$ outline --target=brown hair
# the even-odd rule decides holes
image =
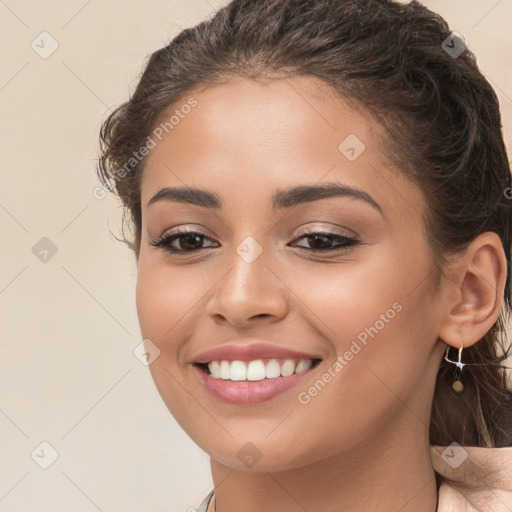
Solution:
[[[260,77],[304,75],[320,78],[342,97],[363,107],[376,116],[388,136],[386,153],[401,171],[422,189],[428,208],[425,226],[435,272],[433,276],[438,284],[448,255],[461,251],[479,234],[489,231],[497,233],[502,241],[507,260],[507,279],[503,308],[496,322],[483,338],[463,352],[464,362],[477,365],[465,367],[463,373],[464,391],[457,395],[450,386],[454,366],[443,360],[438,373],[431,415],[430,440],[432,444],[447,445],[455,441],[462,445],[485,446],[512,446],[512,396],[504,363],[510,349],[506,340],[505,321],[511,310],[511,275],[512,181],[501,129],[501,119],[496,94],[477,66],[475,56],[467,48],[459,56],[448,53],[445,40],[452,48],[462,40],[450,38],[451,30],[442,18],[416,1],[406,4],[385,0],[234,0],[213,17],[181,32],[168,44],[151,55],[132,98],[117,108],[104,122],[100,134],[101,152],[97,173],[106,187],[115,191],[122,201],[135,231],[134,241],[123,239],[139,258],[141,224],[140,179],[146,159],[129,159],[144,144],[158,120],[195,88],[209,86],[231,75],[256,79]],[[118,171],[126,169],[120,179]]]

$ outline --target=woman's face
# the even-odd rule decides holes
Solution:
[[[404,435],[428,436],[430,404],[442,347],[436,343],[441,312],[432,284],[432,267],[423,230],[425,204],[419,189],[393,169],[378,143],[381,130],[370,116],[352,109],[315,78],[297,77],[264,83],[238,79],[201,91],[194,91],[172,109],[173,121],[155,137],[141,184],[142,230],[136,297],[141,332],[150,353],[150,370],[164,403],[187,434],[213,458],[233,468],[272,471],[297,468],[307,464]],[[226,345],[246,347],[257,342],[302,353],[306,359],[319,358],[321,363],[295,375],[248,381],[214,378],[196,364],[203,352]],[[164,188],[204,191],[201,204],[169,192],[150,200]],[[286,358],[270,353],[246,354],[244,368],[251,360],[276,358],[278,371]],[[183,229],[197,233],[171,240],[167,248],[150,244]],[[224,369],[241,356],[229,350],[216,358]],[[254,362],[252,378],[269,368]],[[337,190],[321,195],[315,187],[338,186]],[[314,187],[311,191],[297,194],[296,187]],[[290,387],[277,393],[278,380]],[[220,390],[221,396],[211,391],[205,380]]]

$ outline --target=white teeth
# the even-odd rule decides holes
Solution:
[[[218,361],[213,361],[209,364],[210,372],[211,374],[217,376],[217,378],[220,378],[221,373],[220,372],[220,365]]]
[[[247,368],[247,380],[252,381],[256,381],[264,379],[266,375],[266,370],[265,365],[262,360],[256,360],[250,362]]]
[[[219,374],[218,374],[217,378],[225,379],[229,380],[230,378],[230,363],[227,361],[222,361],[220,364]]]
[[[207,364],[211,377],[218,379],[237,381],[259,381],[259,380],[276,378],[281,376],[285,377],[308,370],[312,365],[312,360],[296,360],[288,359],[280,361],[276,359],[271,359],[265,364],[262,359],[245,362],[237,360],[229,361],[225,360],[221,361],[213,361]]]
[[[289,376],[293,374],[295,370],[295,362],[292,360],[285,360],[281,367],[281,375],[284,376]]]
[[[247,368],[245,364],[241,361],[234,360],[236,361],[232,361],[230,368],[230,380],[240,381],[241,380],[247,380]]]
[[[297,365],[296,369],[295,370],[296,373],[299,373],[306,370],[310,368],[312,364],[312,360],[301,360]]]
[[[268,378],[276,378],[281,376],[281,366],[279,362],[275,359],[272,359],[267,363],[265,371],[265,377]]]

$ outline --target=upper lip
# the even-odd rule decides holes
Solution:
[[[204,364],[212,361],[231,360],[249,361],[260,359],[310,359],[322,359],[318,355],[295,351],[284,347],[262,342],[247,344],[226,344],[206,351],[201,353],[195,358],[194,363],[199,363]]]

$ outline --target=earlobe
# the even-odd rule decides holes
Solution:
[[[503,297],[507,274],[507,263],[505,253],[499,236],[493,232],[487,232],[480,235],[470,243],[462,257],[457,260],[452,271],[453,277],[445,283],[449,295],[457,298],[446,304],[447,308],[440,328],[439,337],[447,344],[457,348],[470,346],[479,341],[492,327],[499,315],[503,304]]]

